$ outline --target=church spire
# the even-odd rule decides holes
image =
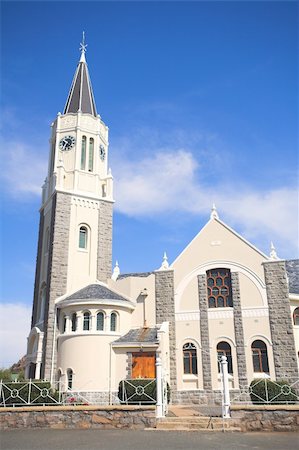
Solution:
[[[97,115],[96,107],[90,79],[86,61],[85,56],[87,44],[85,44],[85,34],[83,31],[83,36],[82,41],[80,44],[81,55],[70,90],[66,104],[64,110],[64,114],[81,112],[90,114],[96,117]]]

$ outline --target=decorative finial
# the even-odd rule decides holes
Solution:
[[[112,277],[112,280],[116,281],[120,273],[119,265],[117,259],[115,265],[115,266],[113,270],[113,273],[111,279]]]
[[[272,241],[271,240],[270,251],[270,258],[273,260],[275,260],[279,259],[277,255],[275,247]]]
[[[169,267],[168,258],[166,252],[164,252],[162,265],[161,266],[159,270],[167,270]]]
[[[213,203],[210,217],[212,219],[219,219],[219,218],[216,207],[215,203]]]
[[[80,62],[86,62],[85,57],[86,50],[87,46],[87,44],[85,44],[85,33],[83,30],[82,43],[81,41],[79,50],[81,51],[81,55]]]

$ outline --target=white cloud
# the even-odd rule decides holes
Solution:
[[[0,330],[0,355],[1,353],[0,367],[9,367],[20,359],[26,353],[27,339],[30,330],[31,312],[31,307],[20,303],[2,303],[0,306],[1,325]]]
[[[1,170],[1,177],[6,189],[12,197],[17,197],[21,195],[41,195],[41,187],[45,178],[46,174],[47,163],[44,155],[41,151],[41,147],[37,148],[18,141],[11,141],[3,139],[1,143],[1,158],[6,161],[5,170]]]
[[[209,173],[212,182],[208,184],[200,180],[205,179],[207,167],[199,164],[191,152],[183,149],[175,150],[163,150],[155,151],[155,155],[138,161],[118,160],[114,167],[115,183],[116,210],[133,217],[149,217],[163,213],[181,212],[208,216],[212,203],[216,202],[221,216],[231,225],[239,227],[244,235],[258,243],[265,241],[267,246],[270,240],[276,241],[282,249],[294,255],[298,241],[297,231],[298,227],[298,193],[296,188],[291,186],[280,188],[269,188],[260,192],[253,186],[245,186],[236,181],[217,181],[217,169]]]

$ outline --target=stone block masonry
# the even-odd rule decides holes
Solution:
[[[53,347],[54,331],[56,326],[55,319],[55,302],[56,298],[66,293],[67,283],[68,252],[69,246],[70,213],[71,211],[71,196],[65,193],[57,192],[53,198],[50,237],[49,260],[47,284],[47,296],[45,316],[45,329],[43,355],[43,366],[42,377],[49,380],[51,379],[52,359],[53,350],[56,346]],[[54,371],[56,369],[55,358],[53,364]]]
[[[231,419],[229,419],[231,426],[240,428],[242,432],[259,431],[267,432],[280,431],[282,432],[293,431],[299,432],[299,405],[275,405],[255,406],[233,405],[231,408]],[[287,442],[285,448],[288,448]]]
[[[176,344],[175,321],[174,289],[174,274],[173,270],[163,270],[155,272],[155,287],[156,309],[156,323],[160,324],[165,321],[169,321],[169,350],[170,372],[170,384],[172,401],[175,399],[177,388],[177,379],[176,356]]]
[[[9,429],[40,428],[65,429],[89,429],[93,428],[100,429],[142,429],[156,427],[155,406],[112,406],[104,407],[84,406],[65,406],[6,408],[0,408],[0,429],[4,430]]]
[[[285,261],[273,261],[265,262],[264,267],[269,313],[270,326],[272,339],[272,344],[273,354],[276,376],[276,380],[286,380],[291,383],[296,382],[299,378],[296,352],[293,331],[293,327],[290,309],[288,285],[285,266]]]
[[[113,203],[111,202],[101,200],[99,203],[98,235],[97,265],[97,276],[98,280],[106,283],[107,279],[111,277],[112,269],[112,225]]]
[[[199,299],[200,321],[201,347],[202,345],[202,363],[203,385],[205,392],[212,392],[211,364],[210,355],[209,330],[208,319],[208,304],[207,293],[206,276],[207,275],[203,274],[198,276],[198,293]]]
[[[39,233],[38,238],[38,245],[36,263],[35,281],[34,290],[34,296],[32,314],[31,324],[31,328],[34,327],[38,319],[37,315],[38,311],[38,303],[40,300],[39,295],[40,297],[40,277],[41,267],[42,251],[44,231],[44,212],[43,209],[40,213]]]
[[[245,348],[244,337],[243,325],[241,305],[240,294],[239,277],[237,272],[231,272],[231,283],[233,304],[234,314],[234,326],[236,346],[237,361],[239,384],[240,389],[246,389],[248,386],[247,372],[246,363]]]

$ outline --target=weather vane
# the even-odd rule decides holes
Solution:
[[[80,49],[81,53],[85,53],[86,52],[87,44],[85,44],[85,32],[83,31],[82,43],[81,41],[80,45]]]

